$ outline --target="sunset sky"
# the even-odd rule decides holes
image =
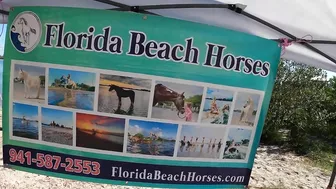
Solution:
[[[85,129],[90,130],[94,129],[102,131],[117,133],[121,133],[120,134],[124,133],[125,124],[125,120],[124,119],[108,117],[95,115],[87,114],[77,113],[76,118],[76,127],[80,129]]]

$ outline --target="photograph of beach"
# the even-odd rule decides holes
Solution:
[[[72,112],[42,107],[41,109],[42,123],[41,122],[42,128],[42,139],[43,141],[55,143],[67,145],[72,145],[73,143],[73,114]]]
[[[248,149],[250,142],[250,141],[252,130],[240,128],[230,128],[228,135],[228,139],[227,139],[223,157],[223,159],[245,159]]]
[[[127,115],[143,117],[147,117],[148,113],[149,103],[151,84],[151,80],[147,79],[143,79],[123,76],[101,74],[100,77],[99,91],[98,106],[98,111],[101,112]]]
[[[231,125],[239,125],[250,126],[254,126],[259,104],[260,99],[260,95],[259,94],[255,94],[242,92],[238,92],[235,100],[233,116],[231,121]]]
[[[100,116],[91,114],[77,113],[76,116],[76,146],[80,147],[96,149],[111,151],[122,152],[123,150],[124,135],[125,125],[125,119],[110,117]]]
[[[223,145],[223,140],[226,130],[224,127],[216,127],[206,126],[208,127],[201,126],[187,125],[183,125],[182,128],[181,133],[178,140],[179,144],[179,148],[177,152],[177,157],[205,158],[218,159],[220,156],[221,150],[224,146]]]
[[[162,81],[156,81],[152,106],[152,112],[151,117],[154,118],[173,120],[180,121],[193,122],[197,122],[198,120],[203,93],[204,88],[199,86],[195,86]]]
[[[50,68],[49,70],[48,89],[48,104],[58,106],[78,109],[87,110],[93,110],[94,99],[95,87],[95,83],[96,77],[94,73],[70,70]]]
[[[19,64],[15,64],[14,68],[13,89],[13,99],[16,100],[23,101],[27,101],[36,103],[40,103],[44,104],[45,100],[45,72],[46,72],[45,68],[36,66],[24,65]]]
[[[13,122],[13,136],[21,137],[25,138],[34,139],[38,140],[38,125],[39,127],[38,120],[38,108],[39,107],[30,105],[18,103],[13,103],[13,112],[12,116]]]
[[[218,89],[212,88],[208,88],[206,94],[204,106],[202,113],[202,117],[201,122],[205,123],[218,124],[224,124],[224,125],[228,124],[229,117],[233,99],[234,97],[234,93],[233,91]]]
[[[143,154],[147,155],[164,156],[173,156],[178,126],[177,124],[166,123],[149,121],[131,120],[129,122],[127,152],[130,153]]]

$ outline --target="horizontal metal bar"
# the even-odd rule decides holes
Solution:
[[[291,38],[292,38],[292,40],[298,39],[297,37],[282,29],[264,20],[257,17],[246,12],[242,11],[242,13],[241,14],[246,16],[252,19],[269,27]],[[302,43],[300,44],[315,52],[323,56],[329,60],[336,64],[336,60],[330,56],[318,49],[307,43]]]
[[[9,15],[9,12],[4,10],[0,10],[0,14]]]
[[[139,6],[141,10],[142,9],[147,10],[164,9],[172,9],[189,8],[228,8],[229,6],[229,4],[165,4],[161,5],[147,5]]]

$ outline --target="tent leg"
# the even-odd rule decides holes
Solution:
[[[336,173],[336,159],[335,157],[333,169],[330,179],[329,183],[327,187],[327,189],[332,189],[333,184],[335,179]]]

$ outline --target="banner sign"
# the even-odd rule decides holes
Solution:
[[[17,7],[10,13],[6,40],[4,69],[3,134],[4,164],[15,169],[41,174],[78,180],[125,185],[179,188],[242,188],[248,184],[255,155],[259,142],[271,95],[280,55],[280,47],[273,41],[226,29],[158,16],[116,11],[50,7]]]

